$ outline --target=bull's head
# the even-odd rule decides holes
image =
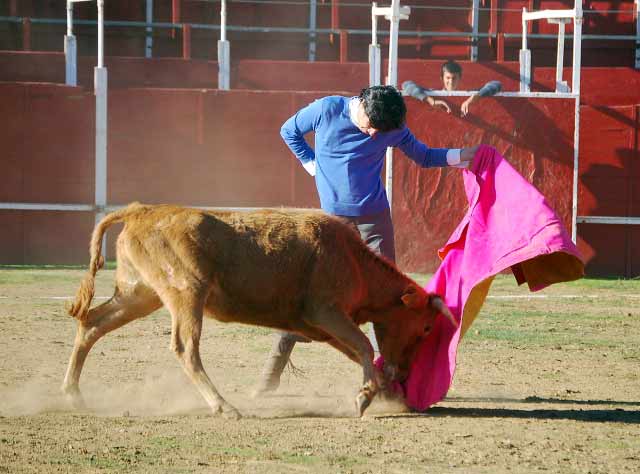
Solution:
[[[402,295],[398,304],[385,314],[384,320],[374,321],[374,327],[381,353],[384,358],[384,371],[387,379],[395,381],[404,382],[408,376],[411,364],[422,341],[430,332],[438,315],[442,314],[457,328],[457,323],[449,309],[444,303],[440,296],[429,294],[418,286],[409,285]]]

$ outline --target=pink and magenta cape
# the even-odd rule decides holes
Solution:
[[[484,301],[493,278],[498,273],[510,268],[519,284],[526,282],[532,292],[554,283],[574,280],[584,276],[584,265],[576,247],[556,214],[539,191],[518,173],[493,147],[481,145],[476,153],[471,170],[463,170],[464,186],[469,205],[468,211],[445,245],[438,252],[442,263],[425,288],[428,292],[440,294],[460,324],[456,329],[444,318],[438,318],[433,330],[423,343],[413,363],[409,377],[403,385],[406,404],[415,410],[423,410],[443,399],[451,385],[455,368],[458,343],[477,315]]]

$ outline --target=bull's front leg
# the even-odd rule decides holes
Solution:
[[[368,338],[350,318],[337,310],[332,309],[317,312],[313,319],[307,322],[320,329],[331,336],[332,340],[328,341],[332,346],[344,353],[348,357],[361,365],[363,369],[363,384],[356,397],[356,409],[361,417],[370,404],[378,391],[378,377],[381,377],[373,363],[374,351]]]

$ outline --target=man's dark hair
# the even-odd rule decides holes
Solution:
[[[460,76],[461,78],[462,74],[462,68],[459,63],[453,60],[449,60],[445,62],[444,62],[441,67],[441,77],[443,77],[445,72],[446,71],[452,74],[456,74]]]
[[[385,132],[400,128],[404,125],[406,116],[406,106],[403,98],[399,91],[393,86],[381,86],[373,86],[362,90],[359,96],[364,106],[364,110],[369,119],[371,127],[376,129],[381,132]]]

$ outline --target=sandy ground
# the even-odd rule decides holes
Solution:
[[[362,419],[355,416],[354,400],[362,370],[331,347],[316,343],[297,346],[292,359],[302,374],[286,373],[277,395],[253,400],[249,394],[273,339],[269,330],[206,321],[201,346],[204,365],[220,392],[245,415],[239,422],[212,416],[169,349],[170,316],[163,310],[118,330],[99,341],[90,354],[80,383],[88,409],[73,412],[59,392],[75,333],[75,321],[64,313],[64,298],[73,294],[83,272],[76,270],[0,270],[0,473],[74,472],[172,472],[481,473],[640,473],[640,282],[593,282],[557,285],[531,298],[507,276],[497,278],[481,316],[460,346],[457,376],[446,400],[424,413],[411,413],[397,405],[375,402]],[[110,296],[113,270],[99,272],[97,296]]]

